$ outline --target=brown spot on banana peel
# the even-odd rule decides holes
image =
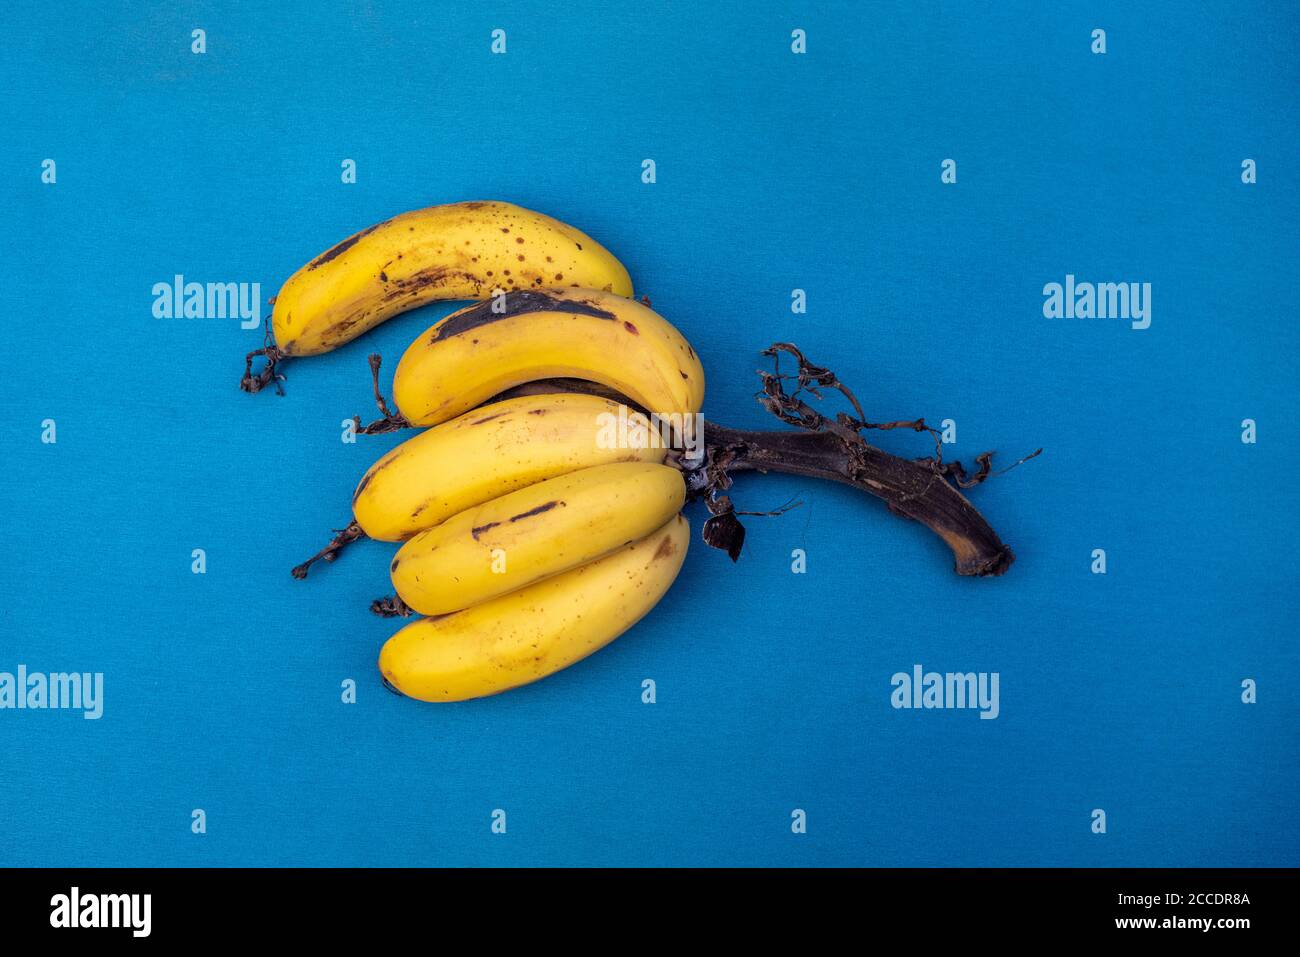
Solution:
[[[334,349],[356,338],[348,333],[356,325],[373,319],[373,310],[369,307],[352,313],[324,329],[320,334],[320,340]]]
[[[385,292],[384,301],[391,301],[404,296],[415,295],[431,286],[444,285],[453,280],[462,280],[474,286],[477,292],[481,286],[478,276],[470,272],[452,267],[436,266],[421,270],[408,277],[393,279],[392,284],[393,288]]]
[[[360,323],[376,325],[397,312],[387,314],[383,307],[398,304],[402,306],[397,311],[414,306],[430,287],[440,287],[458,279],[464,280],[474,285],[476,295],[481,294],[481,286],[476,276],[465,271],[444,267],[434,267],[417,273],[408,278],[388,280],[386,276],[382,294],[377,304],[372,303],[355,310],[320,332],[320,339],[334,348],[346,344],[356,337],[350,331]]]
[[[557,507],[565,507],[565,502],[557,500],[553,500],[534,508],[511,517],[508,521],[512,523],[547,512]]]
[[[676,550],[672,540],[671,536],[665,536],[653,556],[651,561],[656,561],[668,558],[674,554]]]
[[[308,270],[313,270],[324,264],[333,260],[356,244],[359,240],[373,232],[388,222],[386,221],[367,228],[340,242],[313,260],[308,265]]]
[[[449,317],[433,329],[428,339],[429,343],[453,337],[504,319],[535,312],[557,312],[591,316],[612,321],[617,318],[614,314],[586,302],[564,299],[536,290],[520,290],[507,292],[504,297],[505,310],[501,312],[493,312],[494,299],[482,302]]]
[[[352,505],[354,508],[360,497],[371,482],[378,470],[377,468],[367,472],[356,489],[352,497]]]
[[[481,534],[501,524],[500,522],[491,522],[484,525],[472,528],[471,533],[472,537],[475,541],[479,540]]]

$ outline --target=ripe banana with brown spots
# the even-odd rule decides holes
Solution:
[[[644,418],[626,417],[626,434],[611,442],[609,423],[620,419],[620,404],[604,397],[573,393],[520,396],[486,405],[420,433],[383,455],[362,477],[352,498],[354,521],[318,554],[293,570],[294,577],[304,578],[310,565],[318,559],[330,561],[350,542],[362,537],[401,542],[465,510],[542,481],[592,466],[621,462],[663,463],[669,451]]]
[[[418,534],[404,544],[391,563],[391,577],[399,598],[410,608],[424,615],[440,615],[459,611],[588,562],[650,534],[681,510],[687,492],[682,472],[670,466],[647,463],[615,463],[587,468],[534,484],[462,512]]]
[[[485,201],[442,205],[404,213],[350,236],[308,262],[286,281],[273,301],[272,328],[275,344],[250,355],[242,387],[253,392],[275,380],[274,364],[283,357],[320,354],[335,349],[395,315],[435,300],[483,300],[497,291],[581,286],[631,297],[633,288],[628,272],[610,252],[586,234],[549,216],[505,202]],[[269,365],[259,375],[252,374],[251,363],[255,355],[265,355]]]
[[[378,661],[384,681],[404,695],[430,702],[453,702],[494,694],[546,677],[597,651],[630,628],[656,605],[675,580],[688,549],[689,523],[679,514],[648,536],[593,561],[452,614],[422,619],[404,627],[385,643]]]
[[[625,444],[602,441],[603,415],[618,415],[619,404],[604,398],[576,393],[518,397],[487,405],[419,434],[382,456],[363,476],[353,496],[353,512],[363,531],[371,538],[400,542],[460,512],[526,486],[580,469],[615,462],[663,463],[668,449],[655,446],[646,423],[632,418],[627,425],[634,433]]]
[[[401,358],[393,379],[393,397],[406,424],[428,426],[450,420],[505,390],[539,379],[576,378],[606,385],[649,412],[665,416],[697,413],[703,405],[705,386],[702,364],[691,346],[676,328],[646,305],[613,292],[585,289],[512,291],[449,315],[417,338]]]

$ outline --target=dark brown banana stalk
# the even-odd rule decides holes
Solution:
[[[693,469],[678,457],[676,462],[686,473],[693,498],[703,498],[712,516],[702,529],[705,542],[726,551],[736,561],[743,545],[744,529],[737,515],[774,513],[738,512],[725,492],[731,487],[731,473],[745,471],[777,472],[826,479],[856,487],[882,500],[894,514],[920,522],[940,537],[953,552],[955,572],[967,576],[999,576],[1014,562],[1014,554],[960,490],[978,485],[991,475],[991,452],[977,456],[978,469],[970,475],[959,462],[943,462],[938,431],[927,426],[923,419],[878,423],[867,422],[855,397],[829,370],[810,364],[795,346],[780,342],[763,352],[777,363],[773,372],[760,372],[764,389],[759,401],[772,413],[800,430],[736,430],[709,421],[704,424],[705,457],[703,463]],[[867,443],[861,433],[869,429],[906,429],[930,433],[935,441],[935,456],[912,460],[892,455]],[[527,383],[497,397],[565,391],[592,392],[626,403],[628,399],[592,383],[568,378]],[[800,397],[805,393],[820,399],[822,389],[837,391],[849,402],[855,414],[839,413],[833,419],[820,414]],[[796,359],[797,371],[783,375],[778,364],[782,354]],[[1041,453],[1040,448],[1008,468]],[[793,379],[794,388],[788,392],[785,384]]]

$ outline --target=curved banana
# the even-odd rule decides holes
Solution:
[[[543,678],[591,654],[621,635],[654,607],[675,580],[688,549],[689,529],[687,520],[679,514],[653,534],[604,557],[503,596],[450,615],[425,618],[404,627],[385,643],[378,661],[384,679],[403,694],[425,701],[452,702],[494,694]]]
[[[627,419],[627,441],[610,441],[609,416],[619,418],[619,404],[604,398],[579,393],[516,397],[482,407],[419,434],[386,453],[364,474],[353,496],[353,513],[361,531],[371,538],[399,542],[458,513],[521,488],[586,467],[615,462],[664,462],[667,452],[643,419]]]
[[[702,365],[688,342],[673,326],[647,306],[614,293],[583,289],[516,291],[451,314],[419,337],[405,352],[395,373],[392,395],[409,424],[432,425],[454,418],[506,389],[538,379],[560,377],[587,379],[613,388],[649,412],[665,415],[698,412],[702,407],[705,386]]]
[[[397,314],[434,300],[485,299],[495,290],[565,286],[604,289],[629,297],[633,292],[628,272],[610,252],[584,233],[553,218],[503,201],[456,203],[407,212],[354,234],[307,263],[286,281],[274,300],[272,326],[279,354],[289,357],[329,352]]]
[[[648,463],[618,463],[591,467],[534,484],[460,513],[406,541],[391,563],[391,579],[404,604],[424,615],[443,615],[461,610],[589,562],[652,533],[683,508],[686,490],[683,475],[674,467]]]

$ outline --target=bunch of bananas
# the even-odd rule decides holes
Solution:
[[[274,298],[269,342],[246,358],[244,390],[280,385],[279,362],[332,350],[399,313],[434,300],[476,300],[427,329],[407,348],[394,374],[395,413],[379,391],[379,356],[371,356],[376,400],[385,418],[360,430],[370,433],[421,426],[424,430],[383,456],[364,474],[353,496],[353,520],[322,552],[292,572],[301,579],[315,558],[332,560],[348,542],[363,537],[402,543],[389,568],[397,596],[371,606],[382,613],[425,615],[387,640],[378,659],[384,682],[405,695],[428,701],[456,701],[497,693],[553,674],[612,641],[648,613],[671,586],[685,559],[689,534],[681,509],[688,496],[703,498],[711,516],[702,527],[705,543],[739,556],[745,530],[726,491],[732,470],[780,471],[846,483],[884,501],[894,514],[923,523],[950,548],[958,575],[1000,576],[1015,556],[961,492],[990,477],[990,452],[978,457],[975,473],[942,458],[938,433],[921,419],[870,423],[854,395],[830,370],[813,364],[791,343],[776,343],[765,352],[779,367],[761,374],[763,407],[800,431],[747,432],[709,424],[709,453],[703,451],[704,374],[698,356],[678,331],[633,294],[628,273],[615,257],[586,234],[546,216],[502,202],[469,202],[405,213],[347,238],[297,270]],[[863,430],[903,428],[935,436],[934,456],[903,459],[867,444]],[[838,391],[854,411],[828,418],[803,400]],[[780,357],[794,358],[798,372],[782,374]]]
[[[320,556],[331,560],[345,541],[362,536],[403,543],[391,563],[391,578],[401,603],[425,617],[403,627],[383,647],[378,662],[384,681],[403,694],[426,701],[457,701],[496,693],[545,677],[600,649],[647,614],[675,581],[688,547],[685,479],[652,421],[675,422],[700,411],[704,395],[704,371],[693,349],[673,326],[632,295],[628,273],[615,257],[588,236],[554,219],[503,202],[471,202],[408,212],[349,237],[297,270],[273,300],[273,344],[250,355],[242,386],[252,392],[280,378],[274,367],[285,358],[329,352],[398,313],[434,300],[478,299],[419,335],[399,361],[392,387],[400,424],[426,428],[379,459],[362,477],[353,497],[354,523]],[[628,401],[564,392],[491,400],[518,385],[559,377],[599,383]],[[265,356],[265,370],[252,374],[254,356]],[[656,414],[628,416],[628,404]]]

